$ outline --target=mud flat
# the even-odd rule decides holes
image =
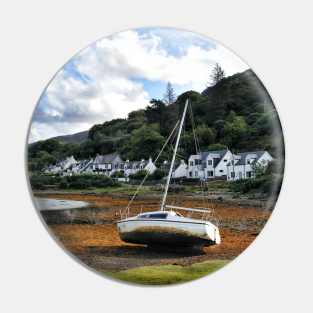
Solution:
[[[259,208],[246,206],[243,207],[211,202],[210,206],[214,208],[215,215],[218,219],[222,241],[220,245],[206,247],[201,251],[193,251],[184,249],[156,250],[140,245],[126,244],[120,240],[115,223],[120,217],[119,212],[127,205],[128,199],[119,197],[73,194],[52,194],[42,195],[46,198],[81,201],[90,203],[88,207],[82,207],[78,209],[50,210],[41,211],[42,216],[59,242],[75,256],[88,266],[101,272],[117,273],[123,271],[146,266],[173,265],[186,267],[196,263],[217,260],[225,261],[232,260],[249,246],[262,229],[270,215],[270,212]],[[133,214],[148,210],[160,203],[155,198],[150,199],[146,198],[134,202]],[[180,196],[179,201],[186,206],[194,207],[204,205],[201,201]],[[170,196],[169,201],[173,200]]]

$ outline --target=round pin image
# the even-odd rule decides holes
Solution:
[[[192,32],[171,28],[156,27],[127,30],[96,41],[71,58],[48,84],[37,103],[30,125],[27,149],[28,175],[35,206],[44,223],[60,245],[83,264],[105,276],[131,283],[150,285],[164,285],[191,281],[214,272],[230,262],[249,246],[261,231],[274,208],[282,183],[284,167],[284,140],[278,114],[270,96],[254,72],[235,54],[216,41]]]

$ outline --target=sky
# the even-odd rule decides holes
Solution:
[[[142,28],[120,32],[101,39],[92,44],[73,57],[56,75],[44,91],[35,109],[29,135],[29,143],[57,136],[70,134],[87,130],[95,124],[104,122],[116,118],[126,118],[129,112],[146,107],[152,98],[162,99],[168,82],[173,85],[176,95],[188,90],[203,91],[210,83],[210,72],[216,63],[220,64],[227,76],[246,70],[248,66],[238,57],[219,43],[195,33],[169,28]]]

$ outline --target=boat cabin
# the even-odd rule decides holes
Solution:
[[[169,217],[178,216],[182,216],[182,215],[176,212],[172,211],[155,211],[157,212],[142,213],[137,216],[137,218],[152,219],[166,219]]]

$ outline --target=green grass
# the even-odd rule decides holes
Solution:
[[[132,195],[134,193],[138,186],[136,185],[121,184],[120,186],[100,187],[98,188],[94,187],[83,189],[59,189],[54,191],[56,192],[61,191],[67,193],[86,193],[91,192],[97,194],[111,194],[115,193],[122,194],[130,194]],[[140,195],[148,194],[151,193],[151,186],[143,186],[139,192],[137,193]],[[41,191],[44,193],[46,190]]]
[[[205,183],[204,186],[210,190],[211,192],[214,191],[228,191],[230,187],[230,183],[226,181],[221,181],[217,180],[219,181],[210,181]],[[186,185],[184,186],[185,192],[193,192],[191,193],[198,192],[202,192],[202,187],[198,185]]]
[[[150,266],[146,266],[122,271],[113,273],[104,273],[114,278],[125,281],[139,284],[152,285],[164,285],[187,282],[207,275],[214,272],[219,269],[225,265],[230,261],[222,260],[215,260],[211,261],[207,261],[193,264],[189,266],[171,265]]]
[[[137,185],[133,185],[123,184],[120,186],[115,187],[115,186],[112,187],[98,188],[93,189],[91,190],[97,193],[111,193],[132,194],[137,190],[138,186]],[[152,191],[150,186],[142,186],[138,193],[140,195],[146,194]]]

